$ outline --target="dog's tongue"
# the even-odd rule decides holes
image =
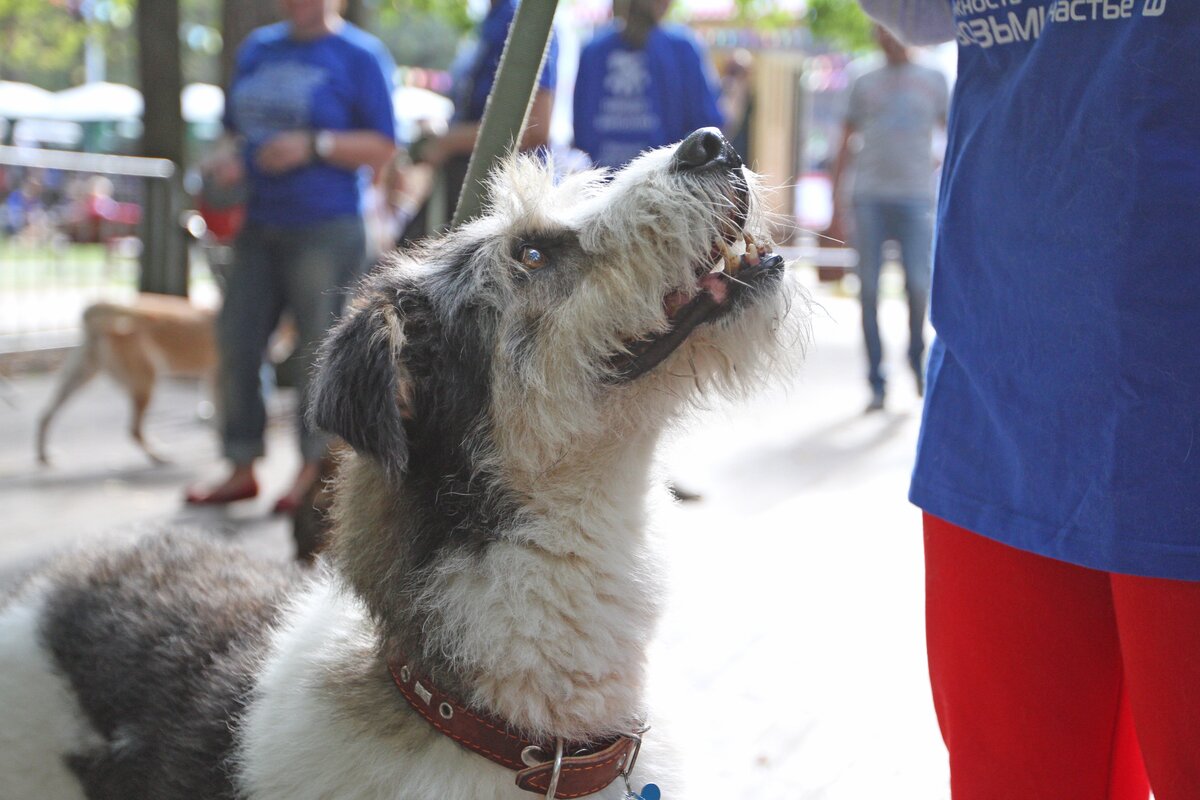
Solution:
[[[723,273],[715,272],[707,274],[699,280],[698,287],[700,292],[708,294],[717,305],[724,303],[728,296],[728,289],[727,280]],[[669,293],[664,299],[664,307],[668,317],[673,317],[680,309],[694,298],[696,294],[691,294],[681,291]]]
[[[723,304],[726,300],[728,296],[728,286],[727,277],[724,273],[718,272],[710,272],[703,277],[699,283],[700,289],[710,294],[717,304]]]

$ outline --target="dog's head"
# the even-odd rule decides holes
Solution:
[[[735,391],[754,383],[801,335],[781,333],[790,308],[782,258],[772,255],[761,226],[755,179],[717,131],[705,128],[675,146],[649,152],[615,175],[589,173],[555,184],[547,167],[528,157],[511,160],[492,181],[490,207],[484,216],[395,260],[370,278],[325,344],[310,409],[313,419],[400,478],[408,470],[411,450],[435,474],[476,474],[483,460],[506,469],[519,462],[532,471],[598,441],[654,430],[701,388]]]

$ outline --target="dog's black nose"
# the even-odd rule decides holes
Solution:
[[[677,145],[672,161],[674,169],[678,171],[697,170],[708,167],[725,168],[733,168],[741,165],[740,158],[718,129],[711,127],[696,130]]]

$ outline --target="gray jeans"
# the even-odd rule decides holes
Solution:
[[[236,465],[246,465],[264,454],[265,409],[259,375],[269,338],[286,309],[295,322],[298,337],[296,345],[303,367],[298,383],[298,424],[301,454],[306,462],[318,461],[327,449],[327,436],[308,427],[303,414],[307,406],[309,372],[317,346],[342,309],[346,292],[362,273],[366,262],[366,246],[363,222],[359,217],[344,217],[304,227],[287,228],[247,223],[237,239],[217,328],[220,356],[219,391],[222,403],[221,426],[224,456]]]

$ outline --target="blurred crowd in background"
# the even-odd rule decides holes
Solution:
[[[829,180],[839,139],[848,86],[862,56],[875,59],[865,20],[855,17],[823,38],[811,15],[824,4],[795,1],[775,5],[768,18],[746,19],[738,4],[701,0],[662,3],[666,24],[684,26],[700,47],[706,71],[718,98],[722,128],[744,157],[780,189],[775,209],[804,230],[824,230],[830,223],[834,205]],[[467,19],[456,19],[449,11],[377,10],[370,28],[388,46],[396,60],[394,102],[399,148],[396,159],[374,178],[368,208],[374,247],[380,249],[445,222],[441,212],[407,230],[426,202],[441,191],[440,173],[453,167],[453,159],[418,157],[461,119],[479,116],[469,90],[481,47],[489,46],[483,21],[489,10],[485,0],[463,4]],[[135,88],[101,78],[125,76],[115,54],[108,54],[108,70],[90,68],[84,84],[55,93],[18,81],[0,81],[0,143],[99,153],[137,153],[143,101]],[[0,228],[5,236],[44,237],[59,231],[71,241],[100,241],[131,234],[139,219],[136,182],[67,173],[58,170],[0,166]],[[577,169],[590,163],[587,154],[576,149],[574,103],[579,94],[576,78],[581,49],[612,24],[609,0],[577,0],[561,3],[556,22],[548,123],[541,141],[560,169]],[[187,190],[217,240],[228,240],[237,226],[241,193],[204,175],[201,166],[220,137],[225,98],[219,85],[192,79],[181,98],[188,140]],[[187,26],[184,44],[211,51],[216,30],[198,23]],[[194,52],[184,63],[185,77],[215,78]],[[0,78],[21,77],[21,67],[13,57],[0,60]],[[80,73],[64,69],[54,75],[60,85]],[[108,11],[110,21],[122,22],[119,13]],[[45,72],[33,76],[54,85]],[[111,4],[96,3],[93,14]]]

